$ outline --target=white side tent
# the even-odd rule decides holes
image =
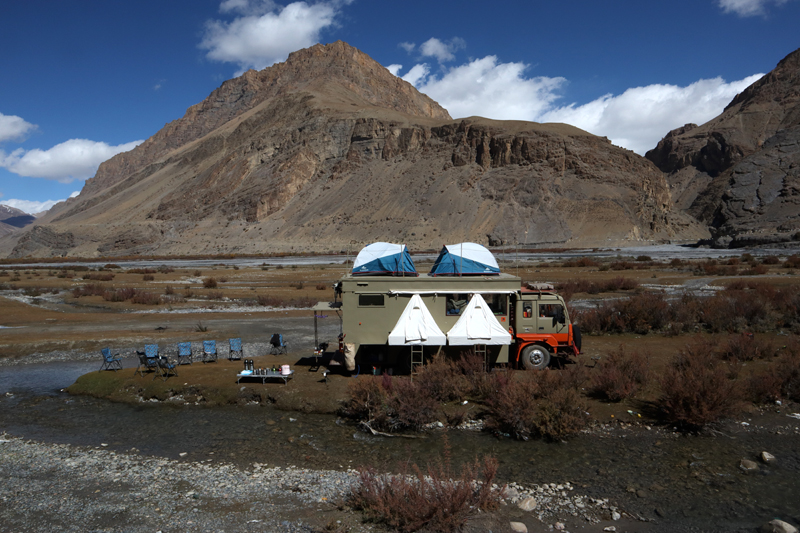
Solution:
[[[480,294],[474,294],[456,323],[447,334],[448,344],[457,346],[490,345],[511,345],[511,334],[498,321],[494,314]]]
[[[437,325],[431,314],[419,294],[413,294],[395,326],[388,336],[388,344],[396,346],[428,345],[441,346],[446,345],[446,336]]]

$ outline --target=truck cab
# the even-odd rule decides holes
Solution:
[[[527,369],[541,369],[547,367],[552,355],[577,355],[580,351],[580,329],[570,323],[567,307],[562,297],[550,290],[523,288],[515,296],[512,324],[515,339],[514,350],[514,361]]]

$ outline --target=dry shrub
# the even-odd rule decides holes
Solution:
[[[383,411],[383,407],[386,402],[389,392],[381,383],[381,379],[373,376],[362,376],[348,381],[348,398],[342,405],[340,412],[342,415],[357,420],[373,420]]]
[[[786,268],[800,268],[800,254],[794,254],[786,259],[784,266]]]
[[[747,382],[748,398],[758,403],[772,402],[776,400],[783,399],[800,402],[800,341],[794,339],[781,349],[782,353],[777,360],[773,362],[763,371],[752,375]]]
[[[175,292],[172,286],[167,286],[165,289],[165,295],[174,295],[175,293]]]
[[[304,283],[301,281],[297,282],[294,282],[289,284],[289,286],[298,290],[303,289],[304,287]]]
[[[776,265],[780,264],[780,260],[777,256],[773,255],[771,255],[764,258],[763,257],[762,263],[766,265]]]
[[[456,363],[459,370],[463,377],[464,388],[462,392],[465,397],[474,401],[484,401],[488,396],[492,390],[493,382],[490,375],[484,367],[484,358],[474,353],[474,349],[461,353]]]
[[[137,291],[132,288],[121,288],[117,289],[112,289],[104,291],[102,295],[105,301],[118,302],[122,302],[133,298]]]
[[[645,334],[653,330],[659,330],[668,325],[672,316],[670,304],[661,292],[644,292],[631,297],[611,302],[603,302],[593,309],[582,310],[577,313],[577,320],[581,325],[582,331],[592,334],[633,332],[641,334]]]
[[[410,470],[405,465],[398,475],[378,474],[372,469],[361,469],[355,486],[352,490],[348,502],[352,507],[365,513],[368,519],[386,526],[393,531],[412,532],[421,530],[443,532],[461,532],[471,518],[481,512],[497,510],[501,504],[502,490],[492,490],[499,462],[489,456],[480,461],[476,459],[474,463],[464,465],[458,479],[454,476],[448,459],[431,464],[423,472],[415,463]]]
[[[316,289],[319,290],[325,290],[329,287],[325,284],[323,283],[319,283],[316,285]]]
[[[613,270],[629,270],[633,269],[637,266],[628,261],[617,261],[611,263],[610,268]]]
[[[629,354],[625,353],[624,347],[620,346],[617,350],[611,352],[606,359],[600,362],[592,379],[591,388],[592,393],[611,401],[617,401],[633,397],[647,382],[649,371],[649,356],[634,352]]]
[[[386,430],[390,431],[407,430],[419,431],[429,424],[437,420],[438,410],[438,402],[429,392],[423,389],[419,382],[403,379],[392,379],[392,391],[387,406]]]
[[[218,284],[216,278],[212,277],[208,277],[203,280],[203,284],[204,288],[208,289],[212,289],[217,288]]]
[[[771,342],[765,339],[758,339],[752,334],[743,334],[729,337],[720,347],[718,351],[719,356],[727,360],[734,360],[742,362],[769,358],[775,356],[775,348]]]
[[[740,272],[740,275],[749,275],[747,276],[756,275],[766,275],[769,271],[768,267],[762,264],[756,264],[747,269]]]
[[[560,372],[548,370],[519,373],[514,372],[498,373],[493,375],[493,390],[486,400],[488,410],[485,421],[487,430],[507,434],[516,439],[527,440],[532,437],[538,437],[550,440],[558,440],[584,429],[590,421],[585,401],[575,389],[567,385]]]
[[[147,291],[137,291],[131,299],[131,302],[135,304],[152,305],[158,305],[160,302],[160,295]]]
[[[209,300],[219,300],[223,299],[223,292],[218,290],[214,290],[216,291],[210,291],[206,293],[205,294],[205,298]]]
[[[737,381],[729,379],[729,366],[718,359],[708,348],[708,343],[698,342],[688,346],[678,354],[660,380],[661,394],[658,401],[665,420],[685,430],[697,430],[722,418],[733,415],[740,410],[742,393]]]
[[[419,430],[437,419],[437,401],[432,397],[416,382],[403,378],[397,379],[387,375],[383,377],[373,376],[363,376],[351,381],[348,387],[348,399],[343,403],[340,414],[368,424],[370,428],[381,431]]]
[[[149,268],[134,268],[129,270],[130,273],[135,274],[153,274],[157,272],[155,269]]]
[[[589,257],[582,257],[576,260],[571,260],[567,261],[562,264],[563,267],[595,267],[600,264],[594,259]]]
[[[467,387],[466,381],[456,362],[442,354],[436,354],[427,364],[422,366],[418,374],[415,378],[415,382],[424,393],[440,402],[446,402],[460,399]]]
[[[146,274],[144,275],[143,276],[143,281],[152,281],[155,279],[154,275],[150,274]]]
[[[115,274],[111,273],[88,273],[83,276],[83,280],[104,281],[109,281],[114,280]]]
[[[78,287],[72,289],[72,296],[75,298],[79,298],[85,296],[102,296],[106,289],[101,284],[91,283],[86,285]]]

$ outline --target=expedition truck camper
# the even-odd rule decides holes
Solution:
[[[358,274],[354,266],[354,272],[346,275],[336,284],[336,293],[341,296],[343,344],[362,370],[412,372],[414,363],[421,363],[424,356],[430,356],[440,351],[456,357],[461,353],[472,350],[485,354],[487,365],[507,364],[528,369],[541,369],[547,367],[553,355],[562,356],[576,355],[580,352],[581,338],[579,327],[571,324],[564,300],[550,289],[523,288],[521,278],[497,271],[487,275],[485,263],[473,267],[478,273],[471,275],[456,268],[454,273],[446,274],[391,273],[387,274]],[[449,245],[440,255],[451,252],[460,245]],[[444,258],[451,265],[460,263],[458,259]]]

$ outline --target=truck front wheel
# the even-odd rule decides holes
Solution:
[[[521,357],[525,369],[530,370],[541,370],[547,367],[550,361],[550,352],[543,345],[533,344],[535,345],[530,345],[523,349]]]

